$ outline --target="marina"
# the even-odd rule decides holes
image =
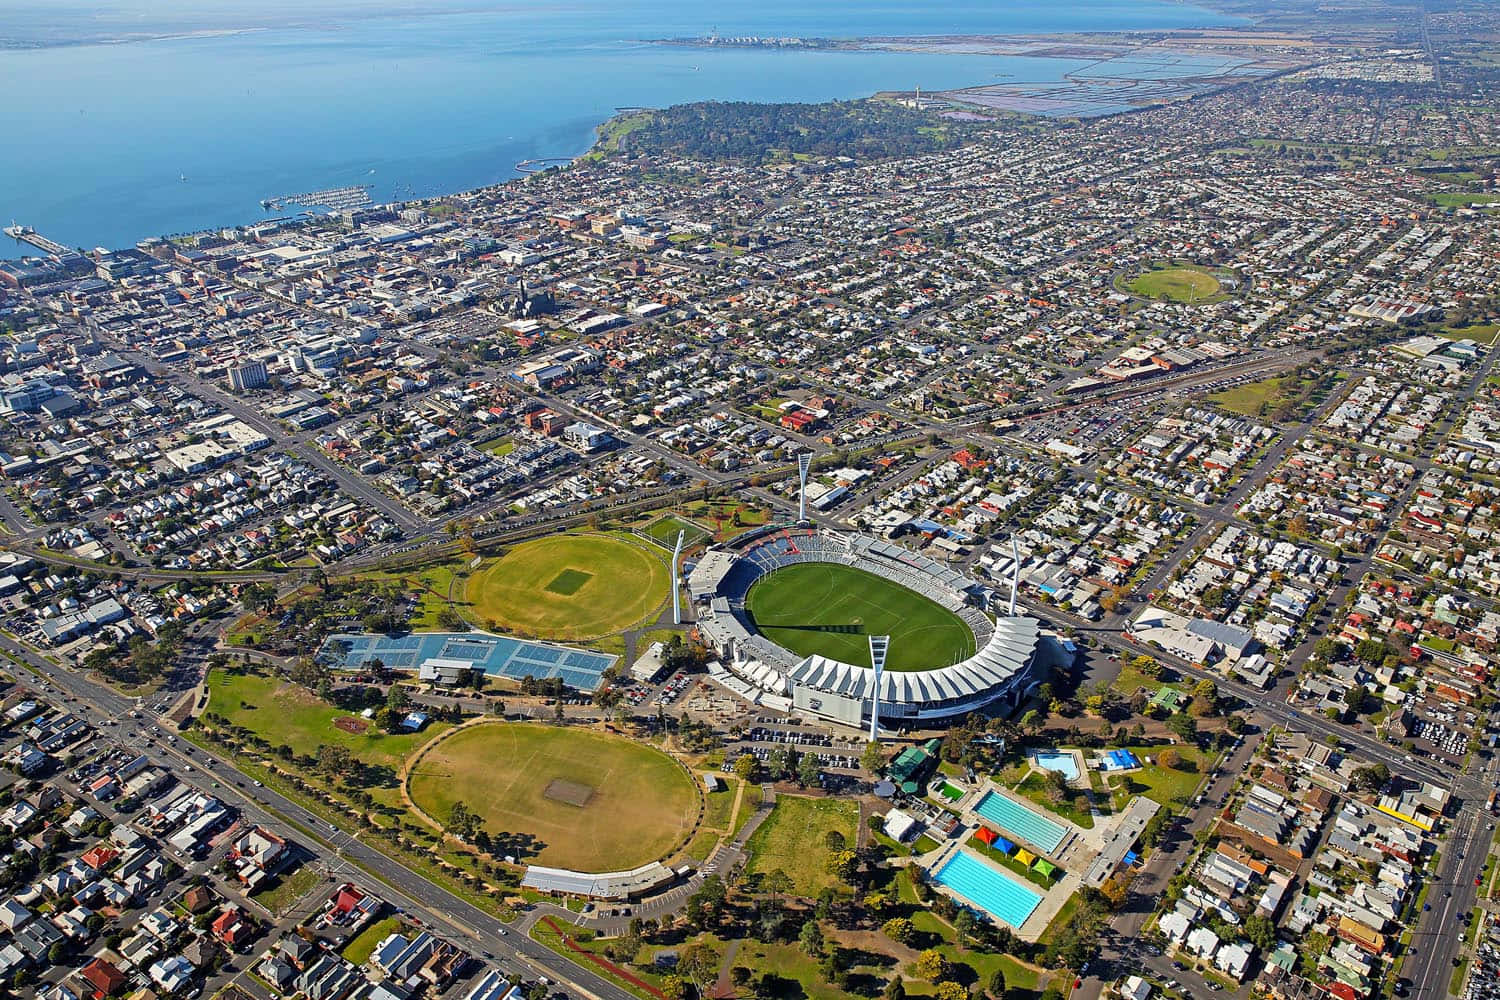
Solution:
[[[372,203],[371,192],[373,185],[353,185],[263,199],[260,204],[266,211],[282,211],[285,205],[292,204],[307,207],[320,207],[335,211],[340,211],[363,207]]]

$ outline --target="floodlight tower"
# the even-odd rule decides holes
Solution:
[[[1019,582],[1020,563],[1017,543],[1014,534],[1010,538],[1013,561],[1011,589],[1009,608],[1009,616],[1016,617],[1017,594]]]
[[[679,530],[674,548],[671,565],[671,576],[673,603],[673,615],[674,625],[680,625],[682,621],[680,584],[679,577],[679,563],[685,535],[684,530]]]
[[[812,456],[810,452],[804,452],[798,455],[799,485],[799,511],[798,522],[802,523],[807,520],[806,509],[806,492],[808,475]]]
[[[890,640],[890,635],[872,635],[868,638],[871,661],[874,672],[874,686],[872,698],[871,719],[869,733],[870,743],[878,740],[880,693],[880,687]]]

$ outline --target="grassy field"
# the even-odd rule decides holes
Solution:
[[[826,863],[831,853],[824,842],[828,831],[840,831],[851,850],[856,841],[858,806],[852,801],[783,795],[778,797],[774,810],[749,839],[747,848],[751,858],[746,872],[764,874],[780,869],[789,875],[797,892],[812,898],[824,888],[836,885],[836,879],[826,871]]]
[[[376,921],[348,942],[343,951],[343,958],[355,965],[361,965],[365,963],[381,941],[401,928],[401,920],[393,916]]]
[[[1148,298],[1165,299],[1176,302],[1191,303],[1208,299],[1219,292],[1220,282],[1211,274],[1191,267],[1165,266],[1148,271],[1128,281],[1125,286],[1131,292]]]
[[[255,901],[278,916],[289,911],[319,883],[320,877],[318,871],[306,864],[288,873],[284,873],[275,880],[271,887],[252,896]]]
[[[1197,788],[1213,758],[1211,754],[1188,744],[1180,744],[1173,747],[1181,757],[1181,763],[1173,768],[1149,766],[1128,775],[1109,777],[1111,787],[1131,795],[1142,795],[1163,805],[1180,804],[1190,799]],[[1165,747],[1130,747],[1131,751],[1140,759],[1149,755],[1154,759]]]
[[[643,620],[668,597],[669,572],[665,561],[642,544],[604,534],[556,535],[519,545],[484,565],[470,577],[465,586],[466,614],[479,625],[493,620],[500,629],[543,638],[587,639],[623,630]]]
[[[1259,416],[1262,405],[1287,396],[1297,388],[1298,380],[1292,376],[1280,376],[1235,386],[1210,395],[1209,400],[1224,409],[1250,417]]]
[[[1475,192],[1440,192],[1430,196],[1433,203],[1441,207],[1466,207],[1470,205],[1476,205],[1489,204],[1500,200],[1500,194]]]
[[[945,667],[974,653],[974,635],[958,616],[929,599],[895,583],[856,568],[825,563],[801,563],[777,570],[756,581],[746,600],[746,610],[760,631],[774,642],[802,656],[818,654],[857,665],[869,666],[868,636],[886,634],[892,636],[886,667],[897,672]]]
[[[699,798],[696,782],[669,757],[648,746],[597,731],[524,723],[494,723],[469,727],[428,750],[413,767],[407,787],[414,802],[440,823],[445,821],[454,803],[460,800],[482,817],[490,831],[535,836],[536,860],[539,864],[589,871],[625,870],[665,856],[679,844],[697,817]]]
[[[1500,324],[1478,324],[1461,327],[1449,327],[1438,330],[1436,335],[1452,340],[1468,340],[1486,344],[1492,343],[1500,329]]]
[[[211,699],[206,710],[226,717],[232,726],[242,726],[264,738],[274,748],[285,743],[298,755],[315,755],[322,744],[337,744],[348,748],[362,763],[386,773],[386,777],[368,790],[378,799],[394,801],[396,771],[412,751],[448,727],[443,724],[430,725],[420,734],[388,734],[373,726],[361,734],[348,733],[334,726],[333,720],[350,714],[317,698],[316,694],[300,686],[257,674],[234,675],[223,669],[211,670],[207,681]]]
[[[684,532],[684,546],[688,548],[712,534],[708,529],[679,517],[668,515],[653,523],[645,529],[645,533],[668,550],[673,548],[679,531]]]

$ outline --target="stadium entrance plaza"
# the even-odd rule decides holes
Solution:
[[[976,904],[937,881],[936,874],[958,851],[965,851],[975,860],[1043,897],[1020,926],[1012,928],[1021,939],[1036,942],[1069,899],[1085,884],[1085,876],[1106,851],[1114,852],[1122,841],[1127,848],[1139,835],[1143,820],[1135,803],[1111,817],[1095,815],[1098,821],[1092,829],[1082,828],[1053,813],[1043,810],[988,778],[980,786],[969,790],[953,805],[961,814],[961,827],[936,849],[912,861],[927,871],[931,887],[973,910]],[[1029,851],[1054,863],[1064,874],[1047,891],[1008,870],[967,845],[983,826],[994,830],[1002,826],[974,811],[988,795],[999,796],[1030,812],[1042,815],[1065,830],[1054,851],[1046,851],[1012,830],[1001,828],[997,832]],[[1155,813],[1154,804],[1147,803],[1146,813]]]

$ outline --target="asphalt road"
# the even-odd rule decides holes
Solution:
[[[411,871],[342,829],[337,829],[271,789],[255,786],[255,779],[237,770],[230,761],[197,747],[168,743],[164,732],[159,738],[120,736],[130,726],[145,730],[156,721],[149,711],[142,711],[139,721],[128,717],[138,702],[55,665],[2,636],[0,647],[28,663],[46,686],[79,699],[69,707],[95,725],[104,738],[127,744],[180,776],[187,767],[201,768],[206,780],[220,779],[219,796],[239,808],[250,821],[284,829],[289,825],[295,829],[294,839],[320,863],[335,871],[346,866],[350,880],[368,884],[394,906],[431,923],[435,930],[471,951],[492,954],[506,972],[532,979],[542,976],[591,1000],[637,1000],[631,993],[568,961],[518,931],[507,930],[493,917]]]

